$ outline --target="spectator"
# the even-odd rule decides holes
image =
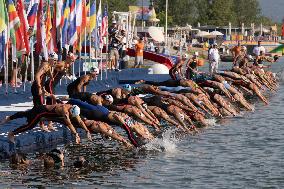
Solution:
[[[266,52],[265,48],[262,46],[261,45],[261,41],[258,41],[258,46],[254,47],[253,52],[253,53],[255,56],[259,56],[261,51],[262,51],[264,55]]]
[[[109,53],[110,63],[109,68],[112,69],[119,69],[119,65],[118,61],[119,59],[119,55],[118,50],[121,44],[120,42],[121,38],[122,37],[118,35],[119,33],[119,31],[117,27],[116,20],[113,20],[111,25],[108,30],[109,34],[110,43],[109,46]]]
[[[143,66],[143,52],[144,46],[143,37],[140,37],[140,38],[138,42],[135,46],[135,63],[134,68],[140,68],[141,66],[142,64]]]
[[[127,46],[126,32],[125,30],[121,30],[121,35],[122,37],[120,43],[121,41],[121,48],[119,49],[120,55],[120,67],[119,69],[125,68],[126,66],[126,58],[125,58],[127,55],[127,48],[126,44]]]
[[[218,44],[214,43],[212,48],[209,51],[209,71],[211,75],[212,75],[217,72],[219,64],[220,57],[217,47],[217,45]]]

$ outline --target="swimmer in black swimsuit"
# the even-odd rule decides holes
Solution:
[[[91,72],[89,74],[85,75],[82,76],[78,78],[67,86],[67,90],[69,97],[71,97],[75,94],[80,93],[80,92],[86,92],[86,87],[89,83],[91,81],[95,79],[99,73],[99,69],[97,68],[93,68]],[[82,91],[82,87],[83,87],[83,91]]]
[[[7,116],[5,119],[0,122],[0,124],[4,124],[12,120],[20,118],[27,118],[27,124],[24,125],[20,127],[9,133],[8,137],[11,142],[15,143],[15,135],[19,134],[34,128],[41,119],[42,118],[48,118],[63,117],[64,119],[64,123],[76,137],[76,143],[80,143],[80,138],[78,134],[70,120],[71,120],[71,118],[75,119],[80,126],[80,127],[84,129],[87,133],[88,138],[91,140],[91,136],[87,128],[84,123],[81,119],[79,115],[80,115],[80,108],[77,106],[73,106],[69,104],[57,104],[53,105],[47,105],[35,106],[31,109],[23,112],[18,112],[11,116]]]

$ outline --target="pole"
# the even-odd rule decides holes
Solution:
[[[87,36],[86,38],[87,34],[86,36],[87,32],[86,28],[85,26],[84,40],[84,50],[85,54],[84,59],[84,63],[86,66],[86,62],[87,58],[85,57],[87,57],[86,55],[86,51],[87,47],[86,49],[87,42],[86,44]],[[84,73],[86,76],[86,70],[85,68],[85,73]]]
[[[81,36],[81,31],[82,31],[80,26],[79,42],[79,70],[78,68],[79,74],[79,78],[81,75],[81,59],[82,61],[81,54],[81,49],[82,51],[81,43],[82,45]]]
[[[33,83],[34,79],[34,61],[33,46],[33,37],[31,37],[31,42],[30,40],[31,47],[30,45],[31,49],[31,80]]]
[[[167,46],[167,44],[168,40],[167,37],[168,33],[167,35],[168,25],[168,0],[166,0],[166,21],[165,34],[165,38],[166,36],[165,41],[165,46]]]
[[[26,65],[25,75],[24,82],[24,90],[23,88],[24,92],[26,91],[26,87],[27,75],[28,69],[29,63],[28,65],[29,60],[28,56],[25,57]]]

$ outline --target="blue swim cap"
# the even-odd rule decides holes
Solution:
[[[131,85],[127,84],[125,84],[121,87],[124,89],[130,92],[131,92],[132,88]]]
[[[71,112],[71,116],[74,117],[81,115],[80,114],[80,109],[77,105],[73,105],[70,111]]]

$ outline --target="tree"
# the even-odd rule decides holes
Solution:
[[[257,0],[234,0],[234,7],[233,7],[236,17],[236,23],[239,27],[243,23],[246,25],[250,25],[250,23],[252,23],[256,22],[261,15],[261,11],[259,3]]]

